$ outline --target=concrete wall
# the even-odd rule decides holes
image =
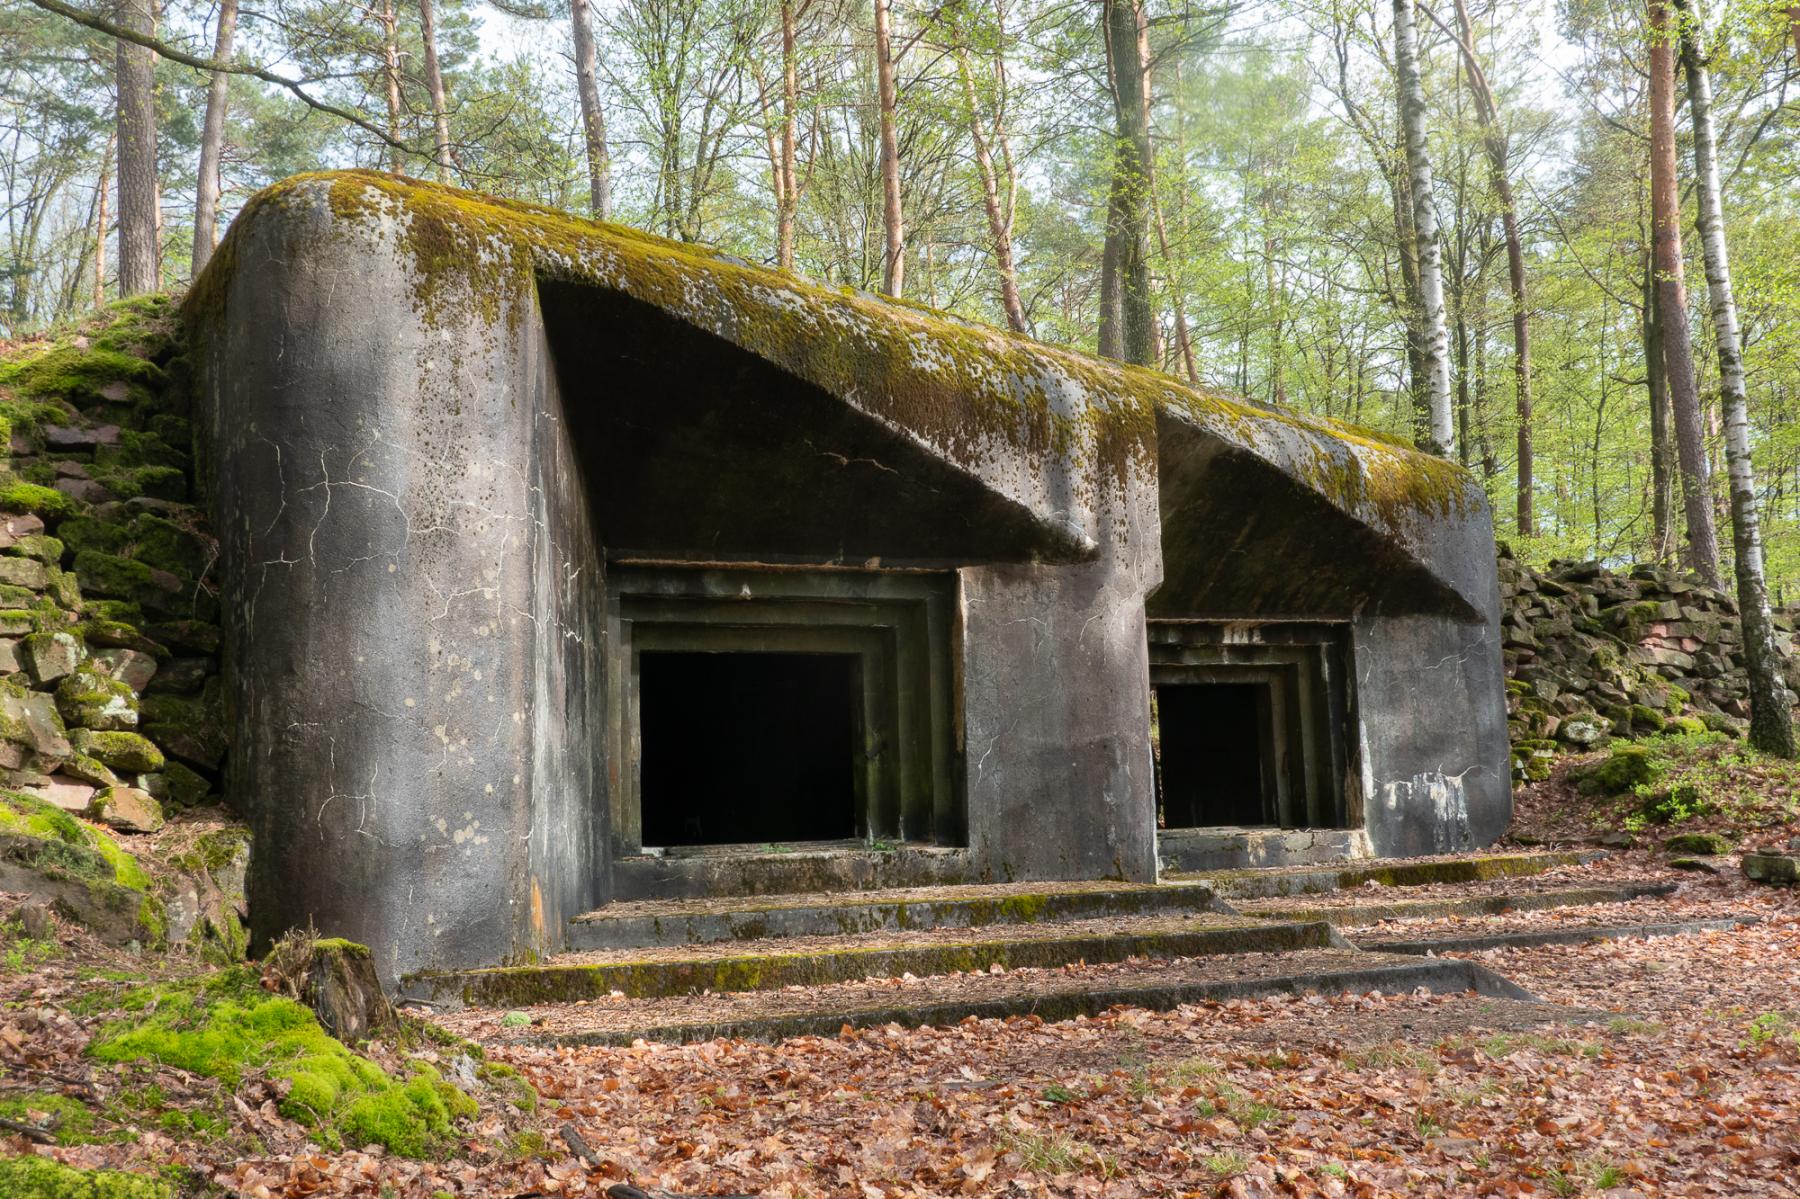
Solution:
[[[279,212],[236,229],[231,265],[210,310],[192,312],[213,478],[210,499],[220,537],[234,797],[248,812],[255,835],[249,886],[253,935],[261,942],[299,925],[370,944],[388,977],[432,964],[501,960],[532,945],[533,868],[558,880],[541,895],[545,919],[582,901],[579,863],[591,857],[583,829],[555,827],[570,811],[542,801],[544,821],[534,821],[533,786],[593,768],[544,740],[593,686],[564,646],[583,631],[559,615],[584,603],[582,536],[574,475],[534,397],[543,387],[543,353],[528,295],[500,295],[501,321],[453,340],[415,317],[413,280],[391,221],[340,222],[319,194],[299,193]]]

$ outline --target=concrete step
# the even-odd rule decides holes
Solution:
[[[620,857],[613,862],[614,895],[619,901],[693,899],[722,895],[757,896],[925,887],[976,883],[967,850],[911,843],[878,847],[855,843],[802,843],[794,845],[707,846]]]
[[[942,975],[1016,968],[1119,962],[1135,958],[1180,958],[1222,954],[1281,953],[1302,949],[1346,946],[1342,938],[1325,922],[1270,922],[1220,914],[1183,917],[1159,916],[817,937],[566,954],[535,965],[418,974],[402,981],[401,996],[437,1004],[510,1007],[610,998],[617,992],[631,999],[818,985],[860,979]]]
[[[1158,834],[1158,852],[1162,870],[1166,873],[1335,864],[1348,860],[1369,859],[1373,856],[1365,829],[1297,829],[1218,827],[1161,830]]]
[[[1391,920],[1456,918],[1531,912],[1622,903],[1674,893],[1678,884],[1670,882],[1604,887],[1559,889],[1413,899],[1402,898],[1365,900],[1344,895],[1341,902],[1304,904],[1283,898],[1239,900],[1232,905],[1239,913],[1265,919],[1292,921],[1323,920],[1340,929],[1360,928]]]
[[[726,1036],[770,1040],[806,1035],[835,1036],[848,1027],[951,1025],[969,1018],[1034,1017],[1049,1021],[1098,1016],[1119,1004],[1161,1011],[1182,1005],[1284,994],[1409,993],[1420,988],[1436,994],[1476,993],[1484,1025],[1526,1027],[1582,1014],[1541,1002],[1494,972],[1470,961],[1366,953],[1322,947],[1279,955],[1259,954],[1205,957],[1144,964],[1102,977],[1091,971],[1038,971],[903,982],[848,984],[773,992],[741,992],[656,1000],[619,1000],[576,1007],[534,1008],[534,1024],[516,1031],[484,1028],[483,1039],[542,1044],[630,1045],[636,1039],[680,1043]]]
[[[734,896],[704,899],[624,901],[575,918],[569,926],[569,949],[576,951],[608,950],[774,938],[804,937],[1028,924],[1113,917],[1229,912],[1205,883],[1163,885],[1077,882],[1001,884],[798,894],[751,899]]]
[[[1585,864],[1608,856],[1604,851],[1541,851],[1526,853],[1480,853],[1421,858],[1381,859],[1316,866],[1168,874],[1164,881],[1208,881],[1227,902],[1245,899],[1332,893],[1372,883],[1389,888],[1447,883],[1466,883],[1534,876],[1561,867]]]
[[[1391,933],[1367,933],[1350,938],[1353,944],[1370,952],[1424,955],[1532,948],[1555,945],[1584,944],[1596,941],[1663,937],[1731,931],[1760,922],[1754,915],[1672,922],[1585,923],[1551,928],[1532,928],[1479,932],[1439,931],[1419,936],[1396,936]]]

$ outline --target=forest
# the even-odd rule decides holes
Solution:
[[[293,172],[353,165],[382,168],[610,219],[850,288],[892,295],[1267,402],[1355,421],[1447,452],[1483,478],[1503,537],[1524,560],[1678,561],[1727,580],[1737,559],[1730,466],[1738,458],[1760,515],[1772,602],[1800,601],[1800,159],[1800,7],[1777,0],[1432,1],[1415,7],[1376,0],[952,0],[568,0],[275,0],[274,4],[0,1],[3,208],[0,331],[15,338],[67,323],[115,296],[184,286],[249,194]],[[1725,343],[1711,237],[1729,262]]]

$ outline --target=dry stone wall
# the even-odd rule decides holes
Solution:
[[[1530,779],[1546,777],[1557,750],[1587,748],[1617,736],[1637,736],[1671,729],[1741,731],[1750,715],[1737,606],[1734,598],[1669,567],[1643,564],[1618,572],[1594,562],[1553,561],[1541,572],[1521,563],[1501,544],[1499,566],[1509,719],[1515,777]],[[1800,662],[1794,659],[1794,621],[1790,612],[1775,613],[1779,646],[1789,657],[1785,672],[1791,703],[1800,684]]]
[[[0,788],[25,793],[125,831],[154,831],[169,810],[205,803],[218,792],[225,753],[218,670],[217,598],[208,578],[216,546],[193,499],[195,479],[186,366],[169,298],[157,295],[114,305],[76,334],[45,342],[3,347],[0,357],[0,661]]]

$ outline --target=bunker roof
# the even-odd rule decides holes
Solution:
[[[1031,453],[1088,456],[1100,470],[1120,475],[1155,456],[1157,419],[1184,421],[1230,449],[1254,456],[1304,484],[1347,513],[1401,539],[1414,542],[1436,518],[1458,518],[1486,501],[1469,472],[1378,432],[1189,385],[1158,371],[1106,361],[924,307],[753,264],[718,251],[534,205],[385,173],[353,170],[297,175],[257,193],[234,224],[234,231],[267,211],[324,198],[340,225],[392,224],[413,261],[415,311],[430,326],[518,318],[502,299],[541,278],[613,289],[725,340],[822,389],[913,432],[953,455],[977,455],[995,437]],[[190,314],[220,301],[232,270],[234,239],[229,235],[188,300]]]

